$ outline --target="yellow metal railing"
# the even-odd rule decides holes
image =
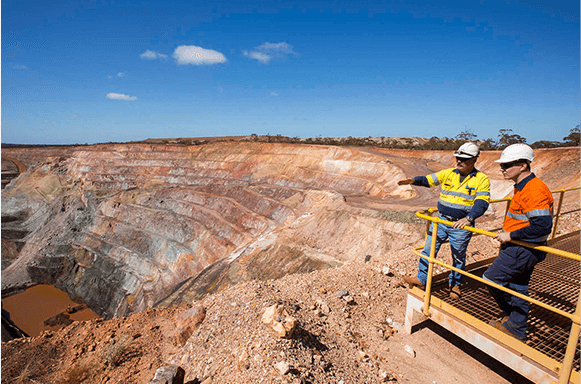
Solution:
[[[581,187],[576,187],[572,188],[564,189],[553,191],[552,190],[552,194],[559,193],[559,200],[558,205],[557,212],[554,216],[555,220],[553,228],[552,238],[554,238],[556,234],[559,219],[561,216],[561,210],[563,202],[563,200],[565,192],[581,189]]]
[[[432,281],[434,264],[447,268],[477,281],[515,296],[569,319],[572,323],[571,329],[565,354],[560,371],[559,384],[569,383],[571,375],[576,346],[579,340],[581,329],[581,289],[574,314],[569,313],[507,288],[437,260],[435,256],[435,248],[439,224],[453,225],[453,223],[433,216],[437,209],[431,208],[425,211],[416,212],[417,217],[427,220],[426,234],[429,230],[431,221],[433,225],[430,252],[429,257],[419,253],[424,246],[417,247],[413,250],[417,255],[429,261],[425,290],[423,312],[426,316],[430,317],[430,308]],[[525,242],[515,240],[511,240],[511,242],[530,248],[553,254],[581,262],[581,255],[545,246],[540,246]],[[581,189],[581,187],[552,191],[552,193],[560,193],[554,226],[552,237],[556,234],[565,192]],[[464,229],[477,234],[495,237],[496,233],[468,226],[467,225]],[[491,201],[491,203],[507,202],[507,212],[511,201],[511,197]]]

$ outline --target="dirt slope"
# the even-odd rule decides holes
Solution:
[[[213,383],[341,383],[379,383],[384,376],[388,382],[425,384],[473,382],[474,377],[489,384],[526,383],[525,379],[435,326],[421,329],[410,336],[402,332],[406,289],[398,285],[398,275],[385,275],[380,271],[386,264],[373,258],[368,263],[359,260],[335,269],[290,276],[277,280],[243,283],[195,303],[206,308],[206,318],[182,347],[175,327],[177,314],[188,307],[144,311],[126,318],[73,324],[58,332],[48,332],[38,337],[2,343],[2,380],[7,383],[21,376],[24,382],[149,383],[158,367],[172,362],[180,365],[186,370],[186,382],[195,383],[208,379]],[[260,321],[265,307],[276,303],[284,305],[292,316],[298,319],[299,328],[292,340],[280,339]],[[291,371],[283,376],[276,367],[279,362],[288,362]],[[354,301],[350,303],[338,297],[339,290],[347,290]],[[414,358],[405,348],[414,350]]]

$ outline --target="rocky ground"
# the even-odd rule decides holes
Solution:
[[[403,329],[407,288],[401,284],[401,274],[415,272],[416,258],[410,251],[394,255],[362,255],[338,268],[286,276],[277,280],[253,281],[241,283],[188,305],[161,310],[152,309],[121,319],[76,322],[57,332],[47,331],[37,337],[18,339],[2,344],[2,383],[149,383],[160,366],[176,363],[186,371],[186,383],[375,383],[379,382],[432,384],[437,383],[474,382],[474,376],[487,383],[526,383],[527,380],[438,326],[428,322],[410,336]],[[282,306],[298,323],[291,338],[282,338],[260,320],[266,308],[275,304]],[[475,260],[490,256],[481,249],[495,250],[480,243],[491,239],[476,237],[468,257]],[[199,310],[194,328],[186,329],[179,315],[192,308]],[[563,219],[560,226],[564,232],[579,228],[579,212]],[[443,248],[441,255],[446,260],[447,250]]]
[[[244,282],[185,306],[160,310],[152,309],[121,319],[76,322],[56,332],[47,331],[37,337],[16,339],[2,344],[2,383],[149,383],[160,366],[176,363],[186,371],[186,383],[376,383],[380,382],[429,384],[474,382],[474,376],[484,383],[527,383],[527,380],[435,324],[428,322],[410,336],[403,329],[407,288],[401,284],[401,274],[415,272],[416,258],[409,252],[394,255],[360,256],[338,268],[292,275],[276,280]],[[281,338],[260,320],[265,309],[275,304],[281,305],[298,323],[291,338]],[[486,245],[490,238],[476,237],[469,251],[467,258],[477,260],[488,256],[495,249]],[[197,317],[196,328],[185,332],[180,315],[191,308],[201,309],[205,315]],[[564,233],[580,227],[579,213],[574,213],[559,226]],[[448,249],[442,249],[441,257],[447,259]]]
[[[432,383],[469,382],[475,370],[490,383],[504,383],[513,381],[502,376],[512,374],[499,364],[491,362],[498,373],[478,361],[461,349],[462,345],[451,344],[436,333],[443,330],[423,329],[411,336],[402,333],[406,288],[401,286],[398,274],[383,274],[383,262],[372,259],[366,263],[362,259],[336,269],[286,277],[279,280],[243,283],[192,304],[205,307],[205,318],[183,346],[176,328],[178,314],[188,307],[146,311],[127,318],[102,321],[76,322],[58,332],[45,332],[40,337],[19,339],[2,345],[2,382],[43,383],[53,382],[72,383],[148,383],[158,367],[174,361],[186,370],[186,382],[240,383],[251,382],[371,383],[385,381],[408,383]],[[265,309],[274,304],[282,305],[298,322],[298,327],[291,339],[282,339],[260,320]],[[465,369],[468,359],[471,369]]]

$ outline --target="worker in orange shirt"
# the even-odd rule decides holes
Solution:
[[[545,245],[552,228],[553,197],[548,187],[532,173],[530,165],[534,158],[533,150],[527,144],[513,144],[506,148],[497,161],[500,165],[504,178],[514,182],[514,195],[512,199],[503,224],[503,231],[494,237],[501,243],[501,249],[499,254],[492,264],[483,274],[482,278],[528,296],[528,285],[535,265],[545,259],[546,253],[509,242],[514,239],[538,245]],[[495,288],[489,287],[490,292],[505,315],[502,319],[489,322],[494,327],[520,340],[526,340],[527,319],[529,310],[529,302]]]

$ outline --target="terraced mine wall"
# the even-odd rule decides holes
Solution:
[[[422,240],[423,225],[414,216],[413,211],[435,205],[438,191],[396,185],[399,179],[432,172],[452,165],[452,153],[428,152],[423,154],[365,148],[242,142],[221,142],[195,146],[152,144],[117,144],[76,147],[60,153],[57,148],[3,150],[3,155],[21,160],[29,169],[8,185],[2,194],[3,237],[2,297],[36,284],[52,284],[74,297],[82,298],[92,310],[104,317],[122,316],[156,306],[170,306],[248,279],[272,279],[291,273],[304,273],[317,269],[330,268],[366,255],[405,251]],[[579,169],[579,150],[559,151],[559,160]],[[494,184],[493,196],[502,197],[511,191],[511,183],[498,179]],[[482,155],[482,165],[497,168],[493,161],[499,154]],[[566,178],[560,177],[561,184],[579,183],[579,171]],[[15,238],[4,238],[5,228],[10,228]],[[4,258],[5,248],[11,252],[12,258]]]

